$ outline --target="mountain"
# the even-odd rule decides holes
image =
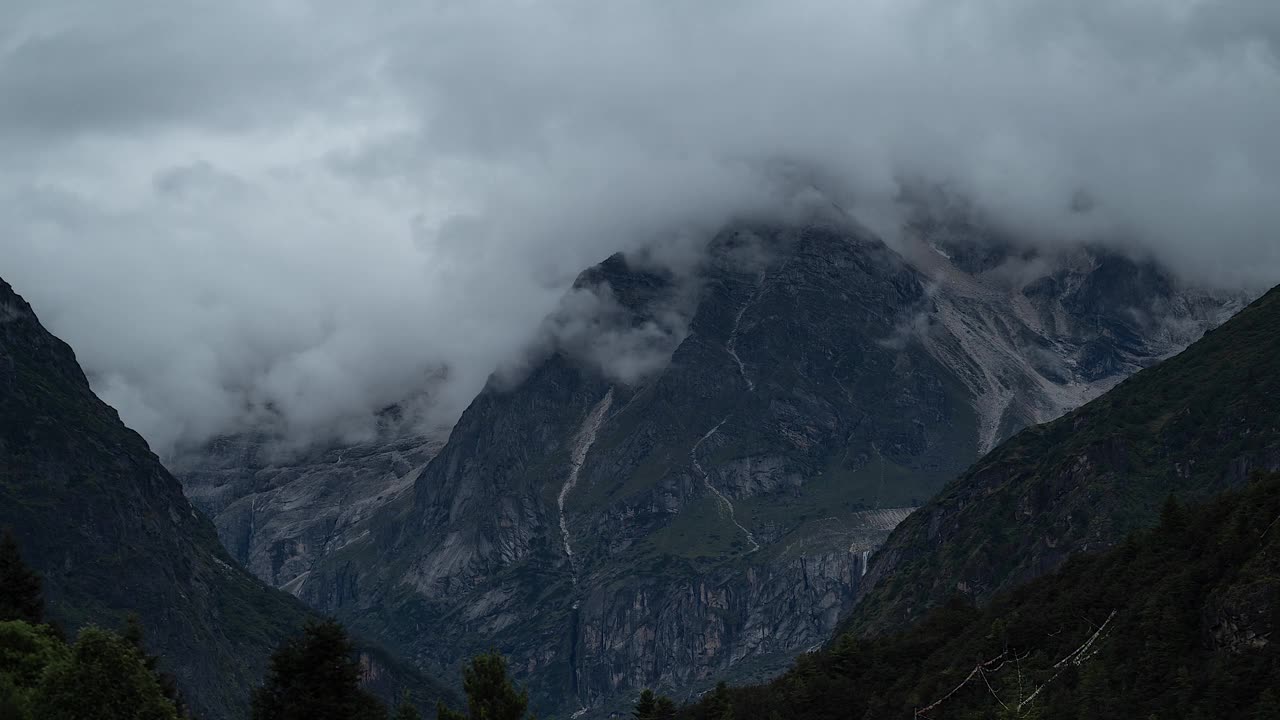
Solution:
[[[164,668],[174,674],[199,718],[245,717],[251,687],[260,681],[270,651],[314,614],[289,595],[272,589],[238,566],[222,547],[210,521],[191,506],[177,481],[168,473],[140,436],[123,425],[116,412],[94,395],[70,347],[44,329],[28,304],[0,279],[0,527],[12,528],[29,563],[43,575],[50,616],[69,630],[91,624],[122,628],[127,614],[136,613],[148,634],[149,649],[161,656]],[[367,645],[361,656],[370,684],[388,696],[412,685],[425,700],[441,695],[439,687],[422,680],[415,671],[376,647]]]
[[[1078,555],[1054,572],[1013,590],[1001,591],[981,610],[954,598],[902,631],[872,638],[846,635],[830,649],[800,658],[789,672],[767,685],[710,693],[678,715],[682,720],[767,718],[816,720],[858,718],[1039,718],[1043,720],[1088,720],[1118,718],[1280,718],[1280,524],[1280,475],[1260,476],[1246,486],[1192,507],[1166,501],[1157,527],[1136,533],[1105,554]]]
[[[1240,306],[1237,300],[1182,286],[1153,264],[1092,247],[1052,253],[987,235],[971,222],[917,218],[895,252],[866,230],[846,222],[787,226],[746,223],[719,234],[698,266],[670,268],[649,258],[615,256],[581,275],[526,365],[497,374],[462,416],[445,445],[407,492],[367,515],[288,589],[402,652],[431,672],[454,673],[463,657],[493,646],[507,654],[543,710],[602,714],[619,707],[635,687],[696,691],[718,676],[761,677],[783,668],[797,653],[824,644],[856,598],[869,555],[899,522],[1002,438],[1031,423],[1050,420],[1177,351]]]
[[[175,475],[179,477],[191,502],[213,520],[222,542],[235,559],[268,584],[289,591],[309,573],[316,561],[351,541],[363,521],[382,506],[396,501],[411,488],[418,474],[445,443],[439,436],[422,435],[393,408],[382,413],[373,437],[360,442],[282,451],[278,439],[263,433],[248,433],[219,438],[197,452],[185,453],[167,462]]]
[[[1106,395],[1052,423],[1026,430],[981,460],[898,527],[872,563],[865,592],[848,626],[866,634],[902,627],[957,592],[981,603],[996,593],[1056,568],[1072,553],[1100,551],[1116,543],[1130,531],[1151,524],[1167,494],[1200,496],[1243,484],[1253,472],[1280,470],[1280,382],[1275,369],[1280,350],[1280,289],[1273,290],[1176,357],[1132,377]]]

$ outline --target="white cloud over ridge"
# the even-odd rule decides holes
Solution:
[[[1003,223],[1044,243],[1099,237],[1132,245],[1205,282],[1258,286],[1280,281],[1280,8],[1271,0],[755,0],[688,2],[669,0],[447,0],[360,5],[285,0],[190,3],[153,1],[116,6],[90,2],[7,2],[0,14],[0,271],[78,351],[100,392],[163,453],[272,415],[290,437],[309,439],[359,430],[372,412],[438,376],[426,422],[450,423],[496,366],[523,351],[578,271],[612,253],[673,235],[695,239],[736,214],[780,210],[779,166],[807,168],[862,218],[887,217],[903,177],[950,183]],[[1095,202],[1087,216],[1069,210],[1081,192]]]

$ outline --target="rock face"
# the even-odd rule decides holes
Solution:
[[[748,678],[774,672],[800,652],[826,641],[859,592],[868,557],[897,523],[1001,439],[1032,422],[1047,421],[1099,394],[1132,372],[1175,352],[1238,307],[1237,301],[1179,287],[1154,266],[1092,249],[1048,257],[983,238],[971,227],[922,220],[913,225],[899,255],[863,229],[847,226],[739,227],[717,236],[698,270],[680,275],[617,255],[580,276],[562,311],[548,321],[548,343],[519,375],[497,375],[459,420],[446,445],[417,477],[410,497],[385,505],[289,583],[291,592],[413,656],[422,667],[452,673],[466,656],[493,646],[506,653],[544,711],[601,715],[626,703],[636,687],[693,693],[717,677]]]
[[[374,438],[360,443],[282,455],[270,438],[248,435],[221,438],[199,452],[177,457],[168,464],[181,481],[191,502],[213,519],[220,539],[236,560],[269,584],[289,591],[310,572],[316,561],[349,543],[360,531],[361,523],[379,508],[401,499],[428,461],[439,451],[445,441],[411,432],[393,410],[383,414]]]
[[[215,719],[247,716],[250,688],[260,681],[269,653],[313,614],[292,597],[268,587],[237,565],[222,547],[210,521],[191,506],[181,488],[138,435],[123,425],[115,411],[95,397],[71,349],[44,329],[29,306],[0,279],[0,527],[12,527],[28,562],[44,576],[49,614],[69,631],[90,623],[121,628],[128,614],[135,613],[148,633],[148,643],[175,677],[198,717]],[[426,696],[438,689],[378,649],[362,654],[369,667],[380,668],[379,688],[392,695],[411,682]]]
[[[983,459],[897,528],[871,565],[865,594],[851,618],[850,629],[873,633],[904,626],[957,591],[983,602],[999,591],[1053,570],[1073,552],[1104,550],[1133,530],[1151,524],[1169,493],[1196,497],[1244,484],[1253,473],[1280,470],[1280,381],[1274,367],[1280,351],[1280,290],[1273,290],[1173,359],[1135,375],[1103,397],[1052,423],[1022,432]],[[1271,606],[1272,597],[1253,597],[1250,592],[1274,593],[1274,588],[1236,588],[1217,600],[1213,633],[1227,647],[1250,645],[1259,639],[1243,629],[1259,625],[1246,608]]]

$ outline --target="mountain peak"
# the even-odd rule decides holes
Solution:
[[[500,641],[546,711],[587,708],[606,714],[634,687],[695,688],[725,673],[740,677],[784,666],[796,653],[824,642],[861,587],[869,554],[905,516],[997,442],[1029,424],[1057,417],[1181,346],[1163,328],[1175,320],[1191,333],[1212,325],[1233,300],[1171,290],[1166,318],[1139,323],[1123,300],[1107,301],[1111,280],[1090,275],[1111,261],[1103,254],[1062,262],[1010,252],[967,271],[922,240],[901,255],[864,230],[836,225],[755,225],[729,227],[712,239],[697,269],[665,269],[642,258],[616,255],[581,274],[544,328],[545,343],[521,375],[491,382],[464,413],[442,451],[416,476],[411,508],[395,503],[367,517],[366,533],[324,558],[290,590],[317,606],[358,623],[442,673],[468,654]],[[1122,330],[1128,343],[1105,363],[1093,358]],[[639,370],[616,363],[640,355],[653,358]],[[1025,292],[1040,277],[1052,277],[1052,290]]]

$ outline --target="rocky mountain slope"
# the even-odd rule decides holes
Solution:
[[[398,499],[410,489],[419,472],[444,444],[442,438],[420,435],[392,409],[382,414],[375,436],[363,442],[289,452],[281,450],[278,442],[269,436],[245,434],[220,438],[197,452],[183,454],[166,463],[181,480],[190,501],[213,520],[223,544],[236,560],[269,584],[289,591],[302,580],[318,560],[350,542],[361,523],[375,510]]]
[[[1048,255],[990,239],[962,222],[915,222],[898,254],[865,230],[846,224],[739,227],[717,236],[697,270],[677,273],[637,258],[614,257],[582,275],[561,312],[547,321],[547,343],[521,373],[500,373],[464,414],[444,448],[417,477],[412,494],[382,507],[346,534],[353,539],[321,559],[289,590],[410,654],[422,667],[448,672],[470,653],[495,645],[508,654],[544,709],[604,713],[638,686],[694,691],[725,672],[744,678],[777,670],[798,652],[825,642],[858,593],[870,554],[894,526],[995,443],[1028,423],[1049,420],[1185,346],[1236,308],[1235,301],[1181,287],[1153,265],[1096,249]]]
[[[1243,484],[1252,472],[1280,470],[1280,382],[1275,369],[1280,352],[1280,290],[1273,290],[1176,357],[1134,376],[1104,396],[1050,424],[1025,430],[984,458],[898,527],[871,565],[865,593],[849,624],[859,632],[878,632],[904,625],[957,592],[982,602],[997,592],[1054,569],[1073,553],[1103,550],[1132,530],[1150,524],[1168,493],[1196,496]]]
[[[802,657],[789,672],[767,685],[714,691],[677,715],[682,720],[755,719],[845,720],[849,718],[1041,718],[1045,720],[1092,720],[1098,718],[1280,718],[1280,641],[1280,475],[1259,476],[1245,487],[1192,507],[1166,502],[1157,528],[1133,534],[1108,553],[1078,556],[1053,573],[997,596],[981,610],[955,598],[901,632],[869,638],[847,635],[825,651]]]
[[[29,305],[0,279],[0,527],[12,527],[29,562],[43,575],[50,615],[69,630],[91,623],[120,628],[128,614],[137,613],[166,669],[175,674],[195,713],[207,719],[247,716],[250,686],[260,681],[270,651],[312,615],[300,602],[267,586],[237,565],[221,546],[210,521],[191,506],[177,481],[163,468],[142,438],[122,424],[116,412],[95,396],[69,347],[43,329]],[[412,684],[425,698],[440,692],[404,664],[372,646],[362,656],[371,684],[389,696]]]

